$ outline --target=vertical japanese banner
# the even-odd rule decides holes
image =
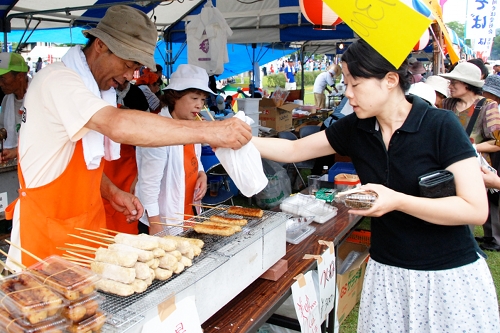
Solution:
[[[469,0],[467,8],[467,16],[465,32],[467,39],[471,39],[475,42],[472,45],[474,51],[484,59],[489,57],[495,34],[495,18],[498,11],[498,0]]]
[[[179,301],[178,302],[177,302],[175,296],[170,298],[158,305],[158,315],[145,323],[142,330],[143,333],[156,332],[185,333],[202,333],[201,324],[198,315],[194,296],[188,296]]]
[[[345,23],[397,68],[401,65],[425,31],[431,25],[431,20],[404,4],[399,0],[367,0],[363,1],[357,0],[323,0]]]
[[[327,319],[328,314],[333,310],[335,301],[336,279],[336,256],[333,242],[328,242],[320,240],[319,243],[327,246],[328,247],[317,261],[317,274],[318,279],[317,283],[318,289],[318,296],[320,311],[322,322]]]
[[[296,277],[296,282],[292,286],[292,294],[297,317],[300,324],[302,333],[321,333],[321,321],[319,311],[318,299],[312,275],[312,271],[308,271],[305,275],[300,274],[300,275]]]

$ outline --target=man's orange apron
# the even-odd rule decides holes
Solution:
[[[80,139],[76,144],[74,152],[68,166],[60,176],[49,184],[34,188],[26,188],[25,181],[19,165],[18,172],[21,187],[19,191],[20,209],[20,238],[22,247],[42,259],[53,254],[61,255],[65,252],[55,247],[67,247],[64,243],[74,243],[83,244],[94,247],[99,247],[99,245],[72,237],[67,234],[79,234],[75,227],[104,232],[100,229],[106,227],[105,215],[101,197],[100,186],[103,169],[103,162],[96,170],[88,170],[84,159],[82,143]],[[27,266],[35,264],[36,260],[22,252],[22,263]],[[12,215],[16,200],[7,208]]]
[[[104,161],[104,173],[117,187],[126,192],[130,192],[131,187],[138,173],[137,168],[135,148],[131,145],[121,144],[120,159],[112,161]],[[138,221],[128,223],[124,214],[116,211],[111,205],[108,200],[103,198],[104,208],[105,208],[107,229],[113,230],[125,233],[138,234]]]
[[[190,145],[185,145],[183,150],[184,154],[184,161],[185,183],[185,189],[184,212],[185,216],[184,217],[185,221],[189,219],[193,213],[193,200],[196,182],[198,177],[198,162],[195,151],[194,144],[188,144]]]

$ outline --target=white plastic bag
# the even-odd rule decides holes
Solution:
[[[242,194],[247,197],[250,197],[260,192],[266,187],[268,180],[263,170],[261,155],[252,142],[250,142],[241,148],[242,149],[235,150],[228,148],[218,148],[214,151],[216,156],[228,174]],[[250,125],[254,122],[250,117],[246,116],[243,111],[239,111],[235,116]]]

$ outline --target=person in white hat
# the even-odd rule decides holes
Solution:
[[[335,64],[330,67],[327,71],[321,73],[316,77],[313,88],[314,98],[316,107],[321,109],[325,108],[326,97],[324,93],[325,89],[330,95],[334,89],[337,93],[339,91],[335,87],[335,79],[341,75],[341,70],[340,66]],[[331,91],[328,87],[332,87]]]
[[[481,79],[481,70],[474,64],[467,62],[463,62],[457,64],[451,72],[439,75],[449,80],[450,84],[449,88],[451,97],[443,100],[443,108],[454,111],[464,128],[466,128],[477,104],[483,99],[482,90],[485,81]],[[485,99],[475,123],[470,134],[471,143],[477,144],[494,138],[493,133],[500,130],[500,114],[498,110],[498,104],[494,101],[489,99]]]
[[[435,91],[436,99],[435,105],[439,108],[443,108],[443,100],[449,97],[449,80],[446,79],[437,75],[433,75],[428,77],[424,83],[430,86]]]
[[[132,80],[134,72],[144,65],[155,70],[154,53],[158,36],[154,22],[140,10],[124,5],[117,5],[109,8],[96,27],[83,32],[89,40],[84,47],[76,46],[70,49],[60,62],[49,65],[36,74],[25,97],[26,113],[21,126],[19,148],[20,198],[6,209],[6,215],[13,219],[12,241],[40,258],[64,253],[57,248],[74,240],[67,235],[73,233],[75,227],[98,231],[106,227],[102,198],[108,199],[117,211],[127,216],[128,221],[138,220],[144,209],[135,195],[120,190],[103,174],[101,158],[116,159],[119,148],[118,142],[141,146],[162,146],[206,142],[215,147],[240,148],[252,138],[251,127],[238,119],[230,119],[218,122],[195,122],[173,119],[134,110],[117,109],[115,87],[127,80]],[[35,263],[34,259],[18,252],[13,245],[9,251],[11,258],[27,266]]]
[[[421,98],[432,106],[435,106],[436,99],[436,95],[434,89],[430,86],[426,84],[423,82],[417,82],[419,83],[412,84],[408,92],[409,94],[417,96]]]
[[[145,212],[139,221],[149,226],[149,233],[153,235],[165,229],[171,234],[178,234],[183,229],[175,227],[171,228],[150,222],[161,222],[162,217],[173,219],[168,222],[174,224],[183,224],[175,221],[183,218],[179,213],[187,214],[185,220],[193,213],[193,203],[201,200],[207,191],[207,178],[201,160],[201,144],[188,144],[157,147],[137,147],[136,152],[138,168],[138,181],[136,187],[136,193],[144,206]],[[163,117],[181,120],[198,120],[206,98],[212,92],[208,86],[209,77],[205,69],[193,65],[181,64],[171,76],[169,85],[165,88],[161,100],[163,106],[159,114]]]
[[[5,95],[2,100],[1,104],[0,123],[0,128],[6,128],[7,136],[3,146],[3,150],[0,155],[0,163],[9,162],[17,157],[18,135],[22,123],[23,105],[24,97],[27,91],[29,82],[28,73],[28,67],[24,59],[20,54],[4,52],[0,54],[0,87]]]

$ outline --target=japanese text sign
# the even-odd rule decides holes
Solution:
[[[341,19],[363,39],[367,42],[398,69],[413,48],[424,32],[431,25],[431,20],[412,9],[398,0],[323,0]]]
[[[301,274],[297,277],[297,281],[292,286],[292,294],[297,317],[301,327],[301,332],[306,333],[321,333],[321,323],[317,296],[312,275],[312,271],[309,271],[303,275]]]

